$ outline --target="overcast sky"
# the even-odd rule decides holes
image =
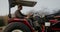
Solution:
[[[35,7],[23,7],[22,13],[27,14],[28,11],[28,14],[30,10],[33,10],[43,12],[53,13],[52,9],[53,10],[55,10],[60,9],[60,0],[35,0],[37,1],[37,5],[36,3]],[[9,9],[8,0],[0,0],[0,14],[1,16],[5,15],[9,15],[8,14]],[[14,13],[17,8],[16,9],[17,5],[15,8],[12,8],[12,13]],[[47,10],[43,11],[41,11],[45,8],[49,8]]]

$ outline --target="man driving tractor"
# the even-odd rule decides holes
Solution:
[[[23,18],[27,15],[23,15],[21,11],[22,9],[22,5],[18,5],[18,9],[16,10],[15,15],[17,18]]]
[[[22,8],[22,4],[21,6],[19,3],[18,8],[15,12],[15,16],[18,18],[28,18],[33,14],[29,13],[28,15],[25,15],[21,12]]]

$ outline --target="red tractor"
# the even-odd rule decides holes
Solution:
[[[37,3],[33,1],[21,0],[9,0],[9,13],[8,17],[9,15],[8,24],[4,30],[4,32],[34,32],[34,29],[33,28],[28,21],[29,20],[24,19],[20,19],[15,17],[13,19],[11,16],[11,8],[15,6],[16,5],[21,4],[23,6],[28,6],[32,7]]]
[[[59,27],[60,23],[60,20],[56,20],[55,21],[54,16],[50,16],[50,15],[46,17],[41,18],[41,17],[37,15],[33,17],[35,19],[31,19],[31,17],[29,20],[17,18],[16,17],[12,18],[11,15],[11,8],[15,6],[15,5],[22,4],[22,6],[28,6],[32,7],[37,3],[32,1],[29,1],[25,0],[27,1],[23,0],[9,0],[9,15],[8,24],[4,30],[4,32],[35,32],[35,29],[37,31],[38,29],[38,32],[60,32],[60,25]],[[57,19],[60,19],[60,17],[58,17],[56,16]],[[37,13],[36,12],[36,14],[37,14]],[[38,14],[39,14],[39,13],[38,12]],[[48,25],[47,26],[47,24],[48,24]]]

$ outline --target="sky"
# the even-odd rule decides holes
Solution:
[[[37,4],[33,7],[27,7],[23,6],[22,14],[23,12],[23,14],[27,14],[32,11],[35,12],[35,11],[39,11],[40,14],[44,13],[45,14],[51,14],[55,12],[52,10],[56,10],[60,9],[60,0],[36,0]],[[0,16],[8,15],[9,11],[8,13],[9,9],[8,0],[0,0]],[[17,6],[16,6],[11,9],[12,13],[11,11],[12,15],[17,9]],[[43,11],[42,12],[42,10],[43,10]]]

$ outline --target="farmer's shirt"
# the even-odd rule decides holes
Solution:
[[[22,12],[20,11],[16,11],[15,14],[16,17],[19,18],[23,18],[27,16],[27,15],[22,14]]]

